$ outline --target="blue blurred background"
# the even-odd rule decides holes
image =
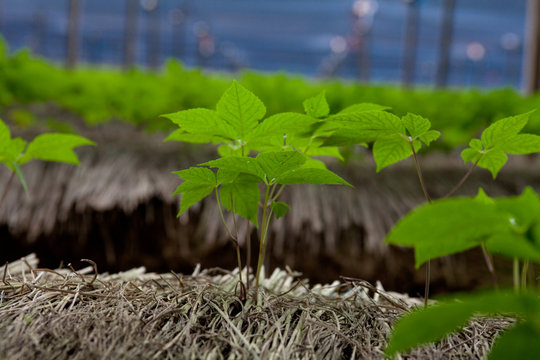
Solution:
[[[185,64],[216,70],[236,71],[246,68],[272,72],[282,70],[314,77],[338,77],[376,82],[395,82],[445,86],[520,86],[527,0],[255,0],[77,0],[78,9],[74,9],[72,0],[0,0],[0,31],[13,51],[25,47],[36,53],[62,63],[68,55],[67,46],[70,8],[78,17],[75,27],[77,34],[76,60],[85,63],[131,66],[135,64],[157,68],[171,57],[180,58]]]

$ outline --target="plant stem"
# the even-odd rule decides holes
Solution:
[[[246,222],[246,250],[247,254],[246,259],[246,275],[247,279],[246,280],[246,285],[248,291],[250,287],[250,277],[251,257],[251,244],[250,227],[250,223],[247,219]]]
[[[227,232],[231,239],[234,239],[234,237],[231,232],[225,220],[223,212],[221,207],[221,203],[219,197],[218,189],[216,187],[215,191],[217,204],[218,204],[218,208],[222,222],[224,225]]]
[[[480,156],[473,165],[462,178],[443,198],[446,198],[450,196],[458,190],[468,178],[471,174],[474,169],[475,169],[483,155],[482,153]]]
[[[426,188],[424,180],[419,163],[419,161],[413,144],[412,142],[410,143],[415,163],[416,169],[420,184],[426,200],[429,204],[431,202],[431,198]]]
[[[519,293],[520,288],[520,277],[519,260],[516,258],[514,258],[513,263],[513,279],[514,291],[517,293]]]
[[[266,239],[268,227],[269,222],[271,213],[271,211],[269,215],[268,208],[268,203],[270,199],[269,196],[270,192],[270,188],[271,187],[267,186],[263,205],[263,213],[261,221],[261,232],[259,244],[259,250],[258,263],[257,267],[255,288],[257,293],[258,291],[260,280],[260,274],[264,261],[266,246]]]
[[[15,173],[16,172],[12,172],[7,183],[5,187],[1,198],[0,199],[0,208],[5,198],[7,195],[9,189],[14,177]]]
[[[413,142],[410,142],[411,147],[416,168],[416,169],[420,184],[426,200],[429,203],[431,203],[431,198],[427,190],[421,170],[419,162],[414,146]],[[428,303],[430,286],[431,268],[430,260],[428,260],[425,265],[425,280],[424,303],[424,307],[427,307]]]
[[[426,261],[425,274],[426,279],[425,282],[424,301],[424,307],[427,307],[428,305],[429,296],[430,286],[430,272],[431,274],[430,267],[430,260]]]
[[[498,290],[499,286],[498,285],[498,281],[494,266],[491,258],[484,245],[482,243],[481,247],[484,258],[485,261],[489,272],[490,272],[495,289]]]
[[[272,197],[272,200],[275,201],[277,200],[283,191],[286,185],[281,185],[281,186],[275,195],[275,196]]]
[[[232,234],[229,228],[226,223],[220,201],[219,194],[217,187],[216,186],[215,193],[219,211],[221,219],[230,238],[234,244],[236,249],[237,258],[237,262],[239,273],[239,280],[241,285],[243,284],[242,273],[241,275],[242,269],[241,258],[239,244],[236,238]],[[231,202],[233,214],[233,220],[235,228],[237,234],[236,219],[234,209],[234,204],[231,196]]]
[[[524,260],[522,268],[521,277],[521,288],[522,290],[526,290],[527,284],[527,275],[529,267],[529,260]]]

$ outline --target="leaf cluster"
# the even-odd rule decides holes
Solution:
[[[326,138],[322,146],[337,146],[373,143],[373,155],[379,171],[386,167],[409,157],[420,150],[424,144],[428,146],[440,136],[439,132],[431,129],[431,122],[421,116],[409,113],[401,118],[387,111],[387,107],[371,104],[359,104],[345,109],[339,113],[326,119],[325,124],[320,126],[315,133],[321,133],[321,128],[325,132],[319,136]]]
[[[339,176],[327,169],[323,163],[312,158],[313,155],[329,155],[340,156],[336,148],[319,150],[322,142],[305,133],[305,129],[318,122],[320,117],[328,116],[329,108],[323,93],[304,102],[305,114],[288,112],[274,115],[264,119],[266,111],[264,104],[251,92],[234,81],[218,102],[215,110],[197,108],[164,115],[179,127],[165,140],[173,140],[198,143],[209,142],[219,146],[220,158],[200,164],[195,167],[175,172],[183,181],[174,194],[181,194],[181,204],[178,216],[213,192],[219,195],[219,200],[227,210],[233,211],[258,226],[258,211],[260,203],[266,204],[267,200],[272,212],[278,217],[284,216],[290,206],[277,200],[280,192],[275,187],[301,183],[320,184],[349,184]],[[271,190],[263,198],[259,185]]]
[[[494,179],[500,170],[508,160],[507,154],[527,154],[540,152],[540,136],[532,134],[521,134],[520,132],[526,125],[532,112],[505,118],[495,122],[486,129],[482,134],[480,139],[472,139],[469,143],[469,148],[462,151],[461,156],[465,162],[472,162],[478,166],[490,170]]]
[[[487,359],[494,360],[519,359],[536,359],[540,353],[540,322],[540,304],[537,293],[516,294],[507,291],[499,292],[485,292],[456,296],[457,299],[444,299],[434,305],[427,308],[418,309],[404,316],[396,323],[385,354],[392,356],[399,352],[403,352],[420,345],[440,340],[445,336],[463,327],[472,316],[498,316],[505,315],[514,317],[518,319],[515,325],[498,336]]]
[[[526,188],[520,196],[491,199],[482,190],[476,198],[463,197],[438,200],[415,209],[400,220],[386,238],[387,242],[396,245],[415,247],[416,266],[418,267],[428,260],[447,255],[458,253],[477,246],[483,245],[490,252],[509,257],[540,262],[540,197],[530,188]]]
[[[77,156],[73,150],[76,146],[91,145],[95,145],[95,143],[81,136],[70,134],[48,133],[39,135],[28,143],[24,140],[18,137],[12,138],[11,133],[7,125],[0,119],[0,162],[7,166],[13,172],[15,172],[26,191],[27,189],[26,184],[20,166],[34,159],[48,161],[61,162],[78,165],[79,161]]]

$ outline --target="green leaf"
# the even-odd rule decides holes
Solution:
[[[14,138],[9,140],[4,144],[0,144],[0,162],[4,163],[11,171],[15,171],[14,163],[19,163],[19,157],[24,150],[26,146],[26,142],[20,138]]]
[[[482,188],[479,188],[477,195],[474,198],[474,200],[490,205],[495,204],[495,200],[487,195],[485,192]]]
[[[400,352],[405,352],[417,346],[436,341],[442,338],[446,335],[462,327],[473,314],[473,310],[468,306],[462,306],[458,303],[443,304],[439,303],[428,308],[422,308],[405,315],[395,324],[387,347],[385,353],[390,356]]]
[[[256,157],[257,163],[264,173],[266,182],[269,184],[273,183],[277,177],[290,170],[298,168],[306,162],[306,156],[297,151],[281,151],[279,152],[265,152],[261,153]]]
[[[508,159],[503,150],[493,149],[483,154],[483,155],[477,165],[482,168],[489,170],[491,173],[494,180],[500,170],[504,166]]]
[[[519,134],[527,122],[531,112],[507,118],[495,122],[486,129],[484,131],[481,136],[481,140],[474,139],[469,143],[470,148],[464,150],[461,155],[465,162],[471,161],[479,166],[488,170],[492,173],[494,179],[508,159],[506,154],[526,154],[536,152],[540,152],[540,136],[529,134]]]
[[[540,331],[537,326],[530,322],[521,322],[503,333],[497,337],[492,349],[492,350],[488,356],[488,360],[528,359],[537,359],[540,353],[540,341],[537,340],[540,338]]]
[[[327,169],[327,168],[324,162],[320,160],[314,159],[308,157],[306,161],[302,166],[304,168],[314,168]]]
[[[233,143],[226,143],[219,146],[218,145],[217,151],[218,149],[218,154],[222,157],[231,157],[229,156],[246,157],[242,154],[248,151],[249,153],[249,150],[245,147],[243,148]]]
[[[3,122],[1,118],[0,119],[0,152],[4,144],[6,144],[10,141],[11,137],[10,131],[7,125]]]
[[[391,244],[405,246],[414,246],[417,257],[416,262],[417,267],[427,260],[461,251],[478,245],[489,236],[499,231],[507,231],[511,226],[509,219],[509,215],[498,210],[495,205],[468,198],[455,198],[438,200],[419,207],[409,213],[398,222],[387,236],[386,241]]]
[[[325,139],[321,146],[342,146],[355,145],[361,143],[367,143],[373,140],[373,137],[371,133],[366,134],[365,130],[343,129],[339,129]]]
[[[185,142],[192,143],[210,143],[217,144],[224,141],[223,138],[211,135],[203,134],[195,134],[189,133],[182,129],[177,129],[164,139],[164,142],[173,141]]]
[[[249,140],[252,141],[256,140],[261,137],[266,137],[275,135],[279,135],[299,133],[309,127],[317,121],[311,117],[303,114],[290,112],[286,112],[273,115],[263,120],[249,135]]]
[[[540,219],[540,198],[532,188],[526,186],[521,195],[516,196],[496,198],[495,202],[497,209],[508,213],[512,220],[515,229],[524,233],[536,222]]]
[[[509,259],[516,258],[523,260],[531,260],[540,263],[540,246],[530,241],[524,236],[509,231],[507,232],[494,233],[485,243],[486,250],[492,253],[508,257]]]
[[[289,171],[283,174],[276,179],[276,183],[286,185],[303,183],[316,184],[323,184],[346,185],[353,187],[347,182],[336,174],[329,170],[320,168],[300,168],[293,170]]]
[[[446,241],[439,243],[422,243],[414,246],[415,266],[418,270],[426,261],[440,257],[460,253],[480,245],[483,241],[482,236],[477,238],[458,238],[456,242]]]
[[[508,159],[504,151],[497,148],[494,148],[490,150],[479,150],[471,148],[466,148],[461,152],[461,156],[465,163],[470,162],[478,165],[476,166],[489,170],[491,173],[493,178],[495,179],[500,169],[504,166]]]
[[[271,205],[271,209],[273,214],[275,215],[276,219],[278,219],[281,217],[285,216],[288,211],[289,209],[290,211],[290,206],[287,204],[283,202],[278,201],[274,201]]]
[[[216,168],[233,172],[250,174],[258,177],[261,181],[265,181],[265,174],[258,164],[257,160],[255,158],[238,156],[229,156],[222,158],[218,159],[199,164],[199,166],[205,166],[213,168]]]
[[[303,102],[303,106],[305,111],[307,115],[315,118],[319,118],[326,117],[329,113],[329,106],[326,100],[324,90],[316,96],[309,98]]]
[[[341,153],[340,152],[338,147],[321,147],[322,143],[318,143],[317,140],[314,140],[310,147],[306,149],[305,154],[311,156],[330,156],[338,159],[343,161],[344,159]]]
[[[436,304],[427,308],[421,308],[403,316],[395,325],[385,353],[390,356],[409,350],[417,346],[440,340],[445,336],[463,326],[472,315],[487,315],[516,314],[526,317],[537,316],[539,309],[537,294],[516,294],[501,291],[497,292],[478,293],[470,295],[463,295],[459,297],[459,301],[447,300],[442,300]],[[505,336],[506,332],[501,335],[501,338]]]
[[[518,134],[523,129],[527,122],[531,113],[528,113],[509,117],[496,121],[483,131],[481,138],[481,142],[484,148],[488,148],[503,144],[510,138]]]
[[[367,111],[365,112],[343,113],[339,113],[328,118],[327,121],[335,124],[341,128],[351,129],[361,133],[363,137],[372,140],[392,134],[405,134],[405,128],[401,119],[395,115],[384,111]]]
[[[259,120],[262,119],[266,112],[265,106],[255,95],[238,83],[235,80],[230,87],[224,92],[216,107],[218,115],[229,124],[234,130],[236,135],[236,139],[245,140],[249,132],[257,126]]]
[[[193,135],[195,141],[189,141],[189,138],[179,141],[198,142],[197,137],[209,137],[213,139],[217,137],[223,140],[236,140],[235,131],[232,126],[220,118],[217,112],[212,110],[201,108],[195,108],[193,109],[185,110],[170,114],[162,115],[164,117],[169,119],[184,131]]]
[[[48,133],[46,134],[39,135],[31,142],[30,142],[25,152],[18,161],[21,165],[33,159],[38,159],[42,160],[68,163],[78,165],[79,161],[77,156],[73,150],[76,147],[86,145],[95,145],[95,143],[81,136],[69,134]]]
[[[379,104],[367,103],[358,103],[360,104],[355,104],[347,107],[338,112],[338,114],[356,113],[360,112],[373,111],[381,111],[390,109],[390,107],[378,105]]]
[[[519,134],[512,137],[505,142],[500,146],[501,150],[509,154],[527,154],[540,152],[540,136],[531,134]]]
[[[377,139],[374,144],[373,149],[373,154],[377,167],[377,172],[381,171],[385,167],[395,163],[412,155],[412,150],[410,142],[405,139],[401,136],[396,134],[397,135],[391,135]]]
[[[429,146],[431,142],[432,142],[436,140],[440,137],[440,132],[435,130],[430,130],[426,132],[418,137],[418,139],[422,141],[426,146]]]
[[[466,148],[461,152],[461,156],[465,163],[469,162],[476,163],[481,156],[483,156],[483,151],[472,148]]]
[[[188,169],[173,172],[185,181],[176,189],[172,196],[181,194],[180,210],[177,216],[179,216],[193,205],[207,196],[217,187],[216,176],[213,171],[206,168],[198,167],[191,167]]]
[[[219,185],[233,183],[239,175],[239,173],[235,171],[231,171],[222,169],[218,169],[216,176],[216,184]]]
[[[416,138],[426,133],[430,129],[431,125],[430,121],[422,116],[410,113],[407,113],[402,119],[403,122],[408,133],[412,138]]]
[[[225,184],[220,187],[220,201],[227,210],[232,211],[233,205],[234,203],[234,212],[237,214],[250,221],[258,228],[257,212],[258,214],[258,204],[260,200],[260,191],[256,182],[240,181],[242,180],[228,184]]]
[[[478,150],[479,152],[483,150],[483,147],[481,141],[478,139],[471,139],[469,143],[469,146],[473,149]]]

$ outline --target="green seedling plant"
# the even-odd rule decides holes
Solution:
[[[540,198],[536,192],[530,188],[526,188],[521,195],[491,199],[481,189],[476,197],[464,197],[437,200],[428,205],[421,206],[404,217],[389,234],[387,240],[391,243],[414,247],[417,266],[430,259],[463,251],[480,245],[492,253],[523,261],[524,265],[521,273],[514,271],[514,290],[490,291],[458,296],[454,299],[443,299],[434,306],[414,311],[406,315],[396,323],[386,353],[391,356],[410,349],[416,346],[439,340],[450,333],[464,326],[471,317],[480,315],[484,316],[501,314],[514,317],[518,320],[511,328],[498,335],[488,359],[536,359],[540,351],[538,340],[540,333],[540,308],[539,293],[534,289],[527,289],[527,262],[540,263]]]
[[[314,159],[313,155],[340,157],[337,147],[321,147],[323,141],[307,133],[310,127],[328,115],[329,108],[323,94],[306,100],[304,104],[305,114],[288,112],[276,114],[264,119],[266,110],[264,105],[253,93],[234,81],[218,102],[215,110],[199,108],[186,110],[164,116],[180,127],[166,139],[194,143],[211,143],[218,146],[219,158],[182,170],[175,172],[183,181],[173,195],[181,195],[179,216],[192,206],[211,194],[215,195],[221,219],[236,249],[240,284],[242,284],[242,265],[238,237],[237,215],[247,220],[259,230],[259,249],[254,288],[259,289],[261,271],[265,257],[271,220],[285,215],[291,206],[278,199],[287,185],[304,183],[317,184],[349,185],[346,181],[328,169],[322,161]],[[232,213],[233,228],[227,225],[223,209]],[[249,274],[246,285],[249,289]]]
[[[311,129],[313,136],[325,139],[322,146],[338,146],[358,144],[366,145],[371,144],[374,158],[377,166],[377,171],[412,156],[415,164],[419,182],[427,203],[431,203],[432,199],[425,185],[417,153],[424,146],[428,146],[440,136],[439,132],[431,129],[431,124],[429,120],[414,114],[407,114],[401,118],[384,110],[376,107],[372,109],[364,103],[350,108],[356,113],[350,113],[347,109],[333,116],[328,117],[317,123]],[[471,140],[468,148],[462,151],[461,155],[465,163],[471,162],[472,166],[461,179],[444,197],[452,195],[466,180],[477,166],[489,170],[494,179],[508,159],[507,154],[528,154],[540,151],[540,139],[537,135],[520,133],[527,123],[531,112],[496,121],[483,132],[480,139]],[[424,298],[426,306],[429,296],[430,270],[429,258],[426,264],[426,282]],[[482,247],[488,268],[495,280],[493,267],[488,253]],[[358,113],[358,107],[364,107],[364,111]],[[391,236],[388,241],[395,244]],[[416,251],[424,251],[415,246]]]
[[[396,325],[386,352],[390,356],[415,346],[437,340],[464,325],[472,315],[508,314],[519,318],[518,323],[497,340],[489,359],[535,358],[540,350],[537,339],[540,334],[540,304],[536,293],[524,293],[527,283],[527,269],[530,261],[540,262],[540,197],[529,187],[520,196],[496,199],[489,198],[481,188],[476,198],[449,198],[465,181],[477,166],[490,171],[494,180],[508,159],[508,154],[528,154],[540,152],[540,136],[520,133],[529,120],[530,113],[505,118],[495,122],[483,131],[479,139],[472,139],[461,155],[464,162],[473,164],[463,177],[443,198],[433,201],[425,185],[417,155],[422,146],[427,146],[439,137],[439,132],[430,129],[431,125],[429,121],[417,115],[409,114],[401,118],[378,109],[342,117],[338,114],[312,126],[312,134],[326,139],[323,145],[334,146],[373,143],[373,154],[378,171],[392,164],[413,156],[420,184],[427,203],[412,211],[397,223],[385,240],[391,244],[414,247],[416,267],[426,264],[425,307],[405,316]],[[429,260],[461,252],[480,245],[496,287],[497,281],[490,253],[514,258],[514,293],[506,291],[481,293],[461,297],[459,302],[447,301],[433,307],[427,307],[429,291]],[[520,275],[519,268],[520,260],[525,261]]]
[[[36,136],[30,143],[18,137],[12,138],[11,133],[7,125],[0,118],[0,163],[3,163],[11,171],[11,175],[0,198],[0,207],[3,202],[8,192],[14,176],[17,176],[26,193],[29,193],[28,188],[21,167],[23,165],[34,159],[46,161],[61,162],[78,165],[79,161],[77,156],[73,150],[76,147],[86,145],[96,145],[92,141],[80,136],[71,134],[47,133]]]
[[[449,334],[463,327],[474,316],[510,316],[516,320],[512,326],[498,335],[487,358],[491,360],[524,359],[537,359],[540,352],[540,307],[539,296],[538,292],[514,293],[510,291],[492,292],[478,292],[471,294],[462,294],[454,298],[446,298],[431,306],[415,310],[401,318],[395,325],[388,346],[385,351],[387,356],[393,356],[400,352],[404,352],[420,345],[441,340]]]

